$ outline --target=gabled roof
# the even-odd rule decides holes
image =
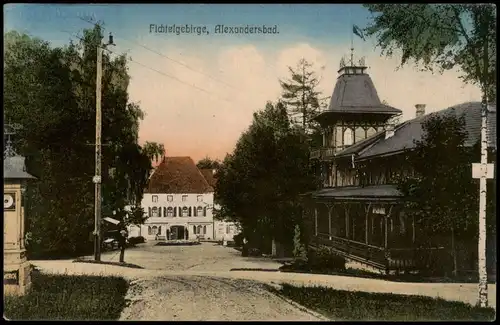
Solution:
[[[207,181],[190,157],[165,157],[149,179],[147,187],[145,190],[146,193],[202,193],[213,192],[213,188],[209,185]]]
[[[357,73],[355,74],[343,74],[338,77],[330,102],[327,112],[350,113],[373,113],[395,115],[401,113],[401,110],[395,108],[381,103],[374,84],[369,75],[365,73]]]
[[[422,139],[423,133],[422,124],[432,116],[437,115],[441,115],[454,114],[458,117],[464,114],[465,118],[465,128],[467,132],[467,137],[465,140],[465,146],[474,146],[480,139],[481,115],[481,102],[467,102],[404,122],[396,128],[393,136],[387,139],[381,137],[372,145],[359,151],[358,159],[364,159],[377,156],[393,154],[406,150],[413,149],[415,146],[414,142]],[[488,117],[488,125],[487,129],[488,135],[488,147],[496,149],[496,112],[490,111]]]
[[[216,179],[214,175],[214,171],[211,169],[200,169],[200,170],[202,174],[205,178],[207,182],[211,187],[215,188],[216,183]]]

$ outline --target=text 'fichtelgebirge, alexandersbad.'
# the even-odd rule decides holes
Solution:
[[[246,25],[236,26],[222,25],[208,26],[204,25],[182,24],[181,25],[175,24],[149,24],[149,34],[163,34],[180,36],[181,35],[199,35],[197,36],[215,34],[219,35],[256,34],[256,35],[279,34],[279,30],[277,25]]]

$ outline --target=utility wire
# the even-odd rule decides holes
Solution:
[[[213,80],[223,84],[227,86],[237,90],[241,90],[225,82],[201,71],[195,69],[191,67],[186,64],[172,58],[156,50],[150,48],[136,41],[126,38],[122,36],[117,36],[117,38],[119,38],[129,42],[137,45],[149,51],[165,58],[186,68],[192,71],[203,75]],[[83,21],[93,25],[97,25],[98,24],[80,17],[77,18],[79,18]],[[101,26],[102,29],[105,30],[104,27]]]
[[[227,99],[221,97],[207,90],[192,84],[190,84],[176,77],[148,66],[131,58],[128,58],[128,60],[142,67],[153,71],[158,73],[159,74],[174,80],[178,82],[196,89],[203,92],[216,97],[221,100],[231,103],[233,103],[233,102]],[[83,38],[70,32],[65,30],[60,30],[71,35],[72,36],[77,38],[83,41]],[[115,55],[119,55],[108,49],[104,49],[108,52]]]

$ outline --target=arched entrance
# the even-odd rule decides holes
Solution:
[[[175,225],[177,226],[171,226],[170,229],[170,235],[172,240],[176,240],[185,239],[187,238],[187,234],[186,229],[184,226],[180,225]]]

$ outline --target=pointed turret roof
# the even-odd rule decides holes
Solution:
[[[381,102],[374,84],[366,70],[367,68],[362,58],[357,64],[351,60],[347,64],[343,58],[338,71],[339,75],[327,110],[320,115],[336,113],[347,114],[367,114],[385,115],[389,117],[395,115],[399,114],[403,111],[385,104]]]

